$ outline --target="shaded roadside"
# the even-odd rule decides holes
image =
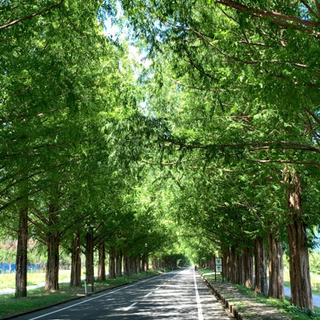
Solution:
[[[313,312],[307,309],[302,309],[296,306],[290,304],[289,300],[280,300],[266,297],[266,296],[257,294],[252,290],[239,285],[228,282],[222,282],[220,279],[214,280],[214,273],[207,270],[200,270],[199,272],[211,290],[222,303],[227,310],[238,320],[269,320],[273,319],[278,320],[288,320],[286,319],[302,320],[315,319],[320,320],[320,314],[317,312]]]

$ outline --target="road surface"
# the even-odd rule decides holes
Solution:
[[[34,320],[38,319],[45,320],[78,320],[101,319],[116,320],[137,319],[141,320],[152,319],[214,320],[230,320],[229,316],[225,312],[221,305],[210,292],[198,274],[192,268],[174,271],[155,277],[144,280],[95,295],[23,316],[14,318],[17,320]]]

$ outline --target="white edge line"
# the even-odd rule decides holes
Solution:
[[[37,317],[31,318],[28,320],[34,320],[42,318],[49,315],[63,311],[67,309],[69,309],[75,306],[89,302],[114,293],[125,289],[132,286],[149,281],[153,279],[154,280],[153,276],[152,278],[147,279],[145,280],[139,281],[135,283],[124,286],[118,289],[112,290],[110,293],[110,291],[104,294],[98,294],[98,296],[92,298],[86,299],[85,300],[67,307],[54,311],[41,315]]]
[[[202,311],[201,303],[198,291],[196,280],[195,273],[194,269],[193,268],[194,283],[195,285],[196,299],[198,311],[198,318],[199,320],[203,320],[203,316]]]

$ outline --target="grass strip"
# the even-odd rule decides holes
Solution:
[[[275,308],[285,316],[293,320],[320,320],[320,308],[316,307],[315,306],[314,311],[305,308],[301,308],[290,304],[290,300],[287,296],[285,300],[270,298],[261,294],[257,294],[251,289],[246,288],[242,285],[231,283],[245,298],[251,298],[254,302],[266,305],[267,306]],[[248,311],[253,307],[238,300],[239,298],[235,299],[232,295],[229,296],[226,294],[225,298],[229,300],[241,311],[246,315],[246,311]],[[213,283],[215,276],[212,270],[203,269],[199,269],[200,272],[208,281]],[[253,320],[257,319],[257,320],[261,319],[259,315],[255,317],[251,315],[249,318]],[[218,281],[222,280],[221,276],[217,274]]]

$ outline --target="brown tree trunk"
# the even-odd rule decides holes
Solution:
[[[78,232],[75,236],[72,243],[72,248],[71,269],[71,275],[70,286],[79,287],[81,287],[81,258],[80,237],[80,233]]]
[[[106,257],[105,252],[105,245],[102,241],[99,246],[99,254],[98,271],[98,280],[102,281],[106,281],[106,275],[105,268],[106,270],[105,261]]]
[[[149,258],[148,253],[146,253],[145,260],[145,268],[147,272],[149,269]]]
[[[294,221],[292,224],[287,226],[288,237],[289,241],[289,259],[290,273],[291,295],[291,302],[295,305],[313,310],[313,300],[312,296],[310,276],[309,261],[307,243],[306,231],[306,227],[304,223],[299,221]]]
[[[243,254],[244,254],[243,258],[244,274],[244,283],[245,287],[250,288],[252,288],[253,284],[253,258],[252,249],[248,247],[247,246],[244,250]]]
[[[255,241],[255,292],[260,293],[262,293],[266,295],[268,294],[267,273],[267,258],[265,245],[262,238],[258,237]]]
[[[46,279],[45,290],[59,290],[59,235],[58,231],[54,231],[54,233],[49,235],[48,239],[47,248],[47,254],[48,254],[47,258],[46,275]]]
[[[49,205],[49,228],[50,230],[47,236],[47,258],[46,275],[46,279],[45,290],[59,290],[59,252],[60,238],[58,230],[56,230],[57,221],[56,208],[54,204]]]
[[[313,303],[311,287],[308,250],[307,245],[307,239],[306,226],[303,219],[302,194],[302,189],[301,182],[296,172],[293,170],[289,173],[285,168],[284,172],[285,176],[285,182],[287,182],[288,188],[288,193],[287,197],[288,207],[291,212],[290,222],[287,226],[288,239],[289,245],[289,260],[290,272],[291,294],[291,302],[295,305],[313,310]]]
[[[28,232],[28,197],[27,199],[21,201],[21,206],[19,214],[19,223],[18,240],[16,258],[16,276],[15,291],[15,295],[17,298],[22,297],[27,297],[27,254]]]
[[[229,269],[230,275],[230,281],[232,282],[236,282],[236,274],[237,266],[235,250],[232,246],[230,254],[230,265]]]
[[[270,298],[271,297],[279,299],[285,299],[284,292],[283,268],[283,255],[282,246],[281,242],[278,242],[274,236],[270,233],[268,233],[269,258],[269,290],[268,294]]]
[[[86,237],[86,250],[85,254],[86,258],[86,280],[87,284],[92,284],[92,282],[94,279],[94,247],[93,232],[89,231],[91,232],[87,232]]]
[[[114,279],[116,278],[115,267],[115,249],[112,245],[109,249],[109,279]]]
[[[237,272],[236,278],[236,282],[239,284],[244,284],[244,262],[243,255],[239,253],[237,253],[236,256],[237,265],[236,274]]]
[[[122,255],[121,250],[118,250],[116,254],[116,277],[121,277],[122,275]]]
[[[123,255],[123,272],[124,276],[128,276],[130,274],[129,265],[129,261],[128,254],[125,252]]]
[[[130,274],[135,274],[136,272],[136,259],[132,257],[129,257],[129,264],[130,270]]]
[[[136,261],[137,273],[140,273],[141,272],[141,268],[140,257],[141,256],[136,257]]]

